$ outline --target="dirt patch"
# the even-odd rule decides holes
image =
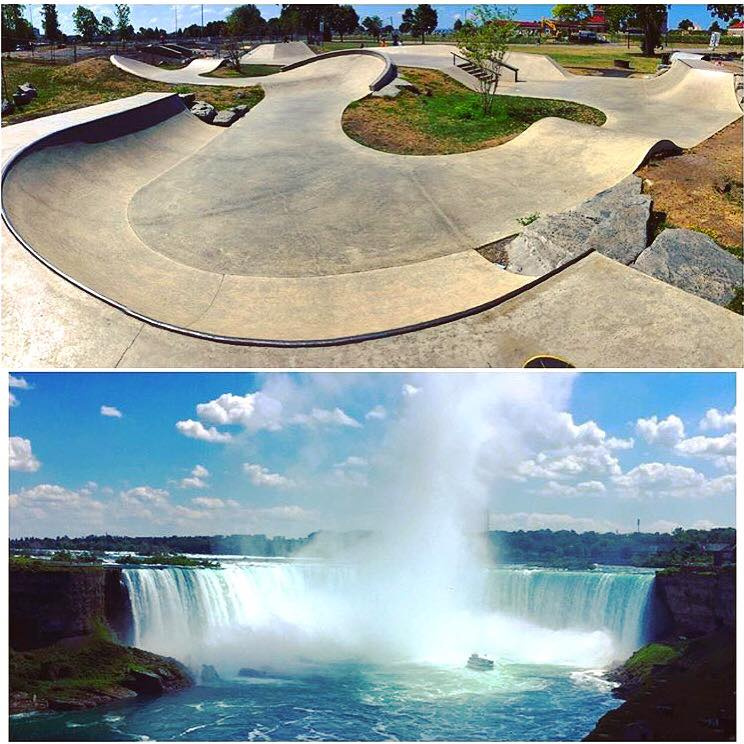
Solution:
[[[653,198],[655,211],[660,214],[660,221],[664,227],[682,227],[706,233],[721,245],[740,257],[742,253],[742,183],[743,179],[742,152],[742,120],[740,119],[699,145],[680,154],[653,159],[637,171],[637,175],[646,180],[645,191]]]

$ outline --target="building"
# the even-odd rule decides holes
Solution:
[[[730,24],[726,33],[730,35],[743,36],[744,38],[744,21],[738,20]]]

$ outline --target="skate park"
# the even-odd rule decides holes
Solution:
[[[600,109],[608,119],[601,128],[555,118],[542,119],[504,145],[456,155],[402,156],[374,150],[349,139],[340,125],[348,104],[396,83],[396,65],[437,69],[472,87],[475,81],[453,62],[452,47],[442,45],[356,50],[317,56],[302,49],[266,44],[245,55],[255,62],[284,65],[282,72],[257,78],[206,78],[220,62],[201,58],[178,70],[165,70],[117,56],[111,64],[142,78],[184,85],[262,85],[266,98],[230,129],[210,127],[194,117],[176,94],[146,94],[7,128],[3,149],[3,215],[14,239],[4,261],[13,260],[20,306],[7,322],[25,324],[23,303],[41,305],[97,332],[121,326],[117,347],[106,352],[127,364],[193,366],[180,356],[192,349],[195,366],[229,366],[246,362],[373,365],[392,354],[386,364],[424,363],[439,345],[456,346],[465,364],[481,362],[483,353],[510,367],[532,352],[555,351],[584,366],[736,366],[741,357],[739,316],[591,251],[543,275],[516,273],[484,259],[476,249],[517,233],[522,215],[561,213],[621,182],[654,152],[697,145],[741,116],[731,74],[694,61],[676,61],[665,74],[645,79],[603,79],[571,75],[545,56],[513,53],[506,61],[520,72],[499,87],[502,94],[575,101]]]

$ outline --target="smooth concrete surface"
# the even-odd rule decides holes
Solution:
[[[316,55],[305,42],[298,41],[275,43],[265,43],[257,45],[240,59],[243,64],[287,65],[296,62],[314,57]]]
[[[129,311],[195,332],[250,339],[316,340],[389,330],[465,311],[519,288],[530,278],[503,272],[471,249],[518,230],[517,216],[564,210],[622,179],[676,126],[686,106],[686,136],[704,138],[710,127],[722,128],[742,112],[732,112],[719,80],[689,80],[709,73],[680,65],[664,86],[635,88],[635,97],[607,94],[612,103],[632,97],[605,127],[598,128],[555,119],[544,119],[504,146],[459,156],[407,157],[376,152],[350,141],[340,128],[340,117],[348,102],[364,95],[383,62],[360,55],[321,60],[269,78],[266,99],[230,130],[208,127],[182,109],[150,127],[104,141],[87,141],[84,133],[76,141],[37,149],[11,167],[3,191],[4,206],[17,232],[55,269]],[[696,339],[695,348],[732,367],[740,362],[740,317],[694,298],[611,262],[584,259],[566,272],[586,274],[587,294],[608,268],[634,277],[612,285],[617,326],[608,338],[633,338],[635,323],[622,308],[633,305],[640,290],[675,312],[656,314],[653,325],[664,319],[670,340],[680,333]],[[712,366],[682,344],[660,343],[652,334],[637,351],[646,364]],[[12,146],[5,156],[45,132],[85,118],[80,111],[4,129]],[[577,364],[609,366],[606,338],[599,339],[587,322]],[[418,339],[439,339],[447,327],[483,329],[473,318],[399,337],[396,354]],[[626,131],[619,124],[633,106],[655,123],[650,132]],[[559,276],[525,292],[518,300],[539,303],[548,286],[558,288],[567,278]],[[580,319],[568,302],[561,319],[564,334],[574,340]],[[533,316],[524,334],[536,341],[551,338]],[[145,99],[115,101],[117,110],[134,117]],[[675,119],[658,121],[644,109],[665,106],[677,111]],[[502,343],[492,348],[496,364],[514,364]],[[514,299],[475,318],[497,317]],[[358,345],[361,356],[385,342],[371,341]],[[607,86],[646,81],[602,81]],[[339,351],[313,352],[336,359]],[[458,346],[466,367],[471,356]],[[221,345],[199,341],[195,349]],[[69,313],[66,295],[59,312]],[[87,113],[92,120],[99,116],[94,106]],[[179,344],[195,343],[178,334]],[[707,89],[712,100],[700,100]]]

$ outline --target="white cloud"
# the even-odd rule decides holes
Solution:
[[[42,484],[29,488],[25,488],[10,494],[10,506],[15,509],[41,509],[45,514],[47,509],[83,509],[97,512],[103,509],[103,503],[91,498],[91,489],[70,490],[55,484]]]
[[[254,485],[262,487],[283,488],[289,488],[295,485],[293,481],[285,476],[277,473],[273,473],[263,466],[258,464],[244,463],[243,468],[244,472],[249,475],[251,481]]]
[[[592,480],[578,483],[575,485],[570,485],[550,480],[542,491],[548,495],[563,497],[594,496],[601,495],[607,492],[606,486],[600,481]]]
[[[639,465],[622,475],[612,479],[619,495],[634,498],[676,498],[699,499],[712,498],[720,496],[733,496],[735,492],[735,476],[731,474],[710,479],[698,471],[689,467],[667,463],[652,462]]]
[[[368,462],[365,458],[357,456],[349,456],[343,462],[337,463],[334,467],[338,468],[351,467],[364,467],[368,465]]]
[[[195,488],[200,489],[209,487],[209,485],[206,481],[210,474],[208,470],[204,466],[197,464],[192,470],[190,476],[182,479],[179,483],[179,488]]]
[[[40,468],[41,464],[39,460],[33,454],[30,440],[15,436],[9,437],[9,469],[24,472],[35,472]]]
[[[729,412],[722,412],[715,408],[707,410],[705,416],[699,421],[699,427],[702,431],[715,430],[723,430],[736,428],[736,406]]]
[[[298,414],[292,418],[292,423],[307,425],[321,424],[324,425],[335,425],[353,428],[361,428],[362,425],[355,419],[349,416],[338,406],[331,410],[329,409],[313,408],[310,414]]]
[[[639,418],[636,422],[636,432],[640,436],[649,444],[656,444],[667,447],[673,447],[681,441],[685,436],[684,425],[680,418],[671,413],[666,419],[660,420],[655,415],[647,419]]]
[[[189,419],[182,421],[177,421],[176,426],[177,430],[186,437],[208,442],[213,442],[222,443],[230,441],[232,438],[231,434],[217,430],[214,426],[207,428],[199,421]]]
[[[168,490],[155,488],[148,486],[139,486],[120,492],[121,500],[128,504],[138,505],[164,506],[167,502],[169,495]]]
[[[261,391],[242,396],[226,393],[213,400],[206,403],[200,403],[196,407],[198,417],[208,423],[220,425],[239,425],[250,431],[257,431],[263,429],[274,431],[281,428],[283,405],[279,400]]]
[[[675,450],[679,453],[690,456],[700,457],[715,458],[723,456],[735,456],[736,452],[736,434],[733,432],[717,437],[696,436],[683,440],[676,445]]]
[[[374,419],[381,420],[387,418],[387,412],[384,406],[380,405],[377,405],[369,411],[365,416],[366,419]]]
[[[12,392],[9,392],[9,407],[14,407],[19,405],[19,401],[18,400]]]
[[[27,390],[31,389],[31,385],[27,381],[25,378],[20,377],[16,377],[11,374],[9,376],[9,387],[18,389]]]
[[[122,418],[123,416],[122,412],[115,407],[106,405],[102,405],[100,408],[100,413],[102,416],[109,417]]]
[[[221,498],[202,497],[198,497],[191,500],[195,505],[207,508],[222,508],[225,506],[225,502]]]
[[[554,513],[523,512],[515,513],[492,513],[489,517],[490,529],[507,531],[548,529],[559,530],[574,530],[578,532],[590,531],[605,532],[615,531],[618,526],[614,523],[604,519],[589,517],[579,517],[568,514]]]
[[[420,393],[422,389],[411,384],[407,383],[402,386],[402,395],[405,397],[412,397]]]

